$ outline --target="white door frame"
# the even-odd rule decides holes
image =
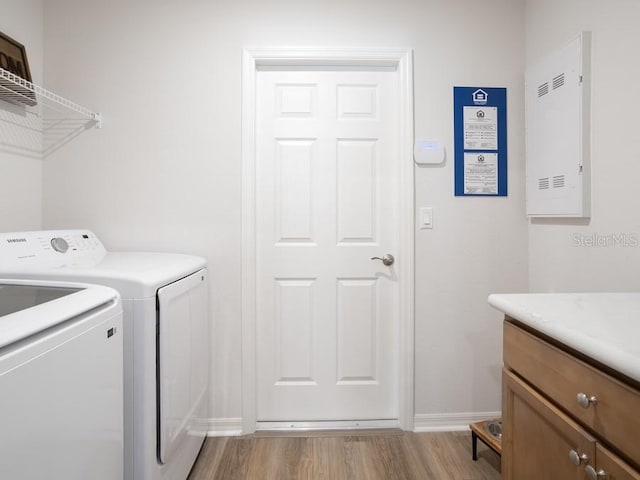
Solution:
[[[395,68],[398,76],[399,126],[400,195],[399,216],[400,224],[398,257],[402,259],[403,266],[399,280],[399,317],[398,398],[399,426],[405,430],[413,431],[414,417],[414,178],[413,155],[413,78],[412,51],[408,49],[286,48],[243,49],[242,78],[242,410],[243,434],[253,433],[256,429],[256,258],[255,254],[256,240],[255,176],[256,150],[256,78],[258,69],[263,66],[307,66],[388,67]]]

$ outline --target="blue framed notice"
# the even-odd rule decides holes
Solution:
[[[454,142],[455,196],[507,196],[507,121],[506,88],[476,87],[454,87]]]

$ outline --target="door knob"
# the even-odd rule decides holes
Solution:
[[[385,266],[389,266],[393,264],[395,260],[395,258],[390,254],[386,254],[382,257],[371,257],[371,260],[381,260],[382,262]]]

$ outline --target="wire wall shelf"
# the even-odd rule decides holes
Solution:
[[[23,79],[0,67],[0,150],[38,158],[45,157],[88,129],[101,127],[101,115],[69,100]]]

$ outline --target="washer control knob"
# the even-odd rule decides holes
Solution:
[[[56,237],[51,240],[51,245],[56,252],[62,253],[66,253],[69,247],[67,241],[60,237]]]

